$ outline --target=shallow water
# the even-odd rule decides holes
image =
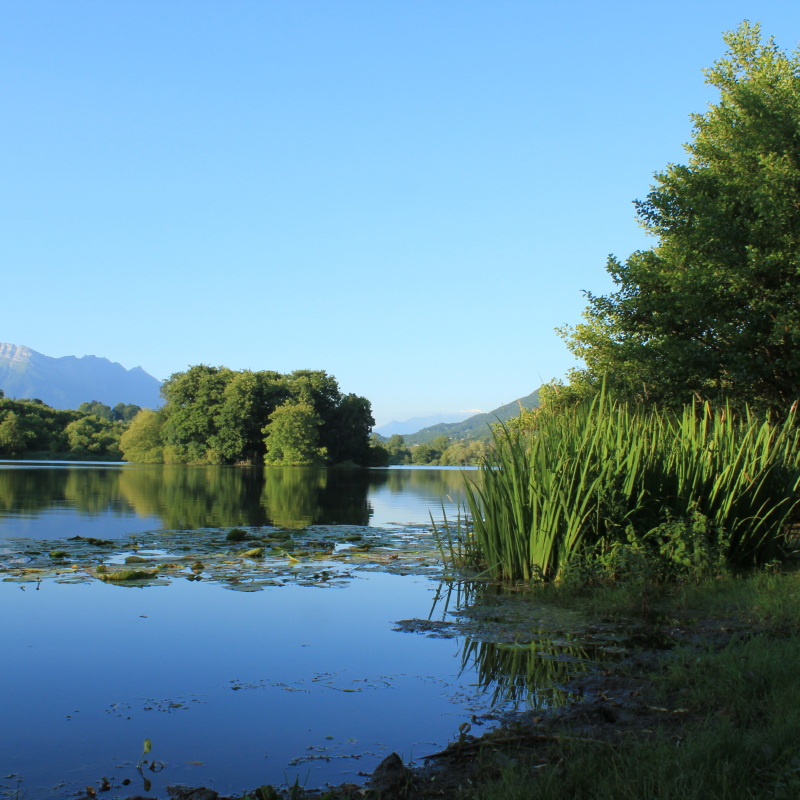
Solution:
[[[166,783],[204,784],[226,793],[299,778],[310,786],[361,780],[392,750],[413,759],[438,750],[457,735],[459,725],[491,711],[493,698],[503,706],[532,694],[497,692],[492,670],[508,671],[508,659],[478,654],[464,637],[441,638],[434,630],[423,636],[393,631],[395,620],[446,618],[441,598],[432,612],[440,582],[427,520],[430,511],[440,518],[442,500],[449,515],[454,513],[462,478],[455,470],[307,471],[169,467],[4,466],[0,468],[0,562],[7,575],[0,583],[0,675],[5,688],[0,737],[0,786],[28,791],[28,797],[73,793],[108,776],[115,795],[141,794],[143,780],[135,768],[145,737],[153,741],[152,758],[164,764],[162,772],[143,771],[161,797]],[[219,529],[245,526],[250,536],[268,540],[280,526],[297,529],[285,545],[253,560],[240,554]],[[146,584],[118,585],[102,581],[97,564],[113,572],[134,552],[160,569]],[[76,535],[117,540],[109,545],[67,540]],[[67,558],[51,557],[52,547],[65,548]]]

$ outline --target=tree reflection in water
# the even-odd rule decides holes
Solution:
[[[370,488],[385,483],[389,473],[381,470],[293,468],[246,468],[211,466],[150,465],[114,467],[56,467],[42,466],[0,469],[0,513],[5,518],[37,516],[49,511],[74,511],[86,516],[111,515],[159,518],[164,528],[186,530],[239,526],[252,527],[271,524],[291,528],[302,528],[315,524],[368,525],[373,512],[367,496]]]

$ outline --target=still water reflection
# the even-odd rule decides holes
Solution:
[[[227,558],[224,532],[208,532],[208,528],[327,525],[326,532],[367,525],[383,543],[412,535],[443,507],[452,514],[461,497],[462,475],[455,469],[332,470],[3,464],[0,468],[0,605],[0,679],[5,690],[0,731],[0,792],[27,791],[29,797],[72,794],[107,777],[117,797],[147,792],[135,768],[145,737],[153,741],[152,757],[166,765],[162,772],[149,774],[152,796],[164,796],[166,784],[208,785],[225,794],[299,777],[310,785],[361,780],[392,750],[408,758],[437,750],[456,735],[460,724],[490,709],[493,701],[529,701],[532,692],[515,683],[518,669],[536,677],[535,654],[488,649],[468,640],[396,632],[393,621],[431,616],[439,580],[412,572],[393,574],[355,558],[329,566],[347,570],[347,580],[286,582],[254,592],[228,591],[188,569],[152,586],[113,585],[93,578],[96,564],[74,543],[65,543],[83,576],[78,583],[69,563],[38,580],[23,569],[53,560],[50,541],[77,535],[121,540],[101,547],[100,561],[119,562],[131,548],[130,534],[150,530],[145,539],[164,542],[177,538],[219,538],[220,558]],[[294,564],[283,554],[282,570],[325,570],[326,562]],[[177,548],[171,559],[192,558],[194,544]]]
[[[81,466],[32,465],[28,463],[0,462],[0,537],[59,538],[80,535],[110,538],[157,528],[189,530],[203,528],[273,525],[297,529],[316,524],[373,525],[427,523],[429,510],[441,517],[441,501],[451,512],[462,499],[463,477],[459,469],[423,469],[349,470],[345,469],[202,467],[135,465]]]

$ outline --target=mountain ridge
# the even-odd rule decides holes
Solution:
[[[139,366],[128,370],[117,362],[95,355],[54,357],[47,356],[25,345],[0,342],[0,387],[7,397],[38,398],[55,409],[76,408],[83,402],[97,400],[113,407],[120,402],[153,409],[161,403],[159,392],[161,382]]]
[[[442,423],[455,423],[463,421],[470,415],[470,411],[457,413],[440,413],[410,418],[403,421],[392,420],[374,428],[373,431],[386,438],[396,433],[403,435],[416,433],[423,428]]]
[[[530,394],[500,406],[490,412],[474,415],[459,423],[441,423],[427,427],[413,434],[404,437],[405,445],[428,443],[438,436],[443,435],[455,440],[464,439],[488,439],[491,435],[489,426],[499,421],[505,422],[519,415],[521,407],[527,409],[538,407],[538,399],[539,389]]]

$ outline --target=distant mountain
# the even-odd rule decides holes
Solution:
[[[441,423],[454,423],[463,421],[470,416],[470,411],[447,414],[440,413],[422,417],[417,417],[411,418],[405,421],[399,421],[393,420],[373,429],[373,432],[377,433],[381,436],[388,437],[394,434],[408,434],[416,432],[426,427]]]
[[[501,406],[491,412],[475,415],[461,422],[448,424],[442,423],[427,427],[413,434],[404,436],[405,443],[409,445],[427,443],[439,436],[443,435],[456,440],[465,439],[483,439],[490,438],[489,425],[499,421],[505,422],[519,415],[521,406],[527,409],[538,407],[538,390],[528,395]]]
[[[27,347],[0,342],[0,387],[8,398],[39,398],[51,407],[76,409],[82,402],[96,400],[113,407],[118,403],[133,404],[146,408],[154,408],[160,405],[159,388],[162,383],[139,367],[127,370],[120,364],[101,357],[90,355],[79,358],[72,356],[57,358],[46,356]]]

